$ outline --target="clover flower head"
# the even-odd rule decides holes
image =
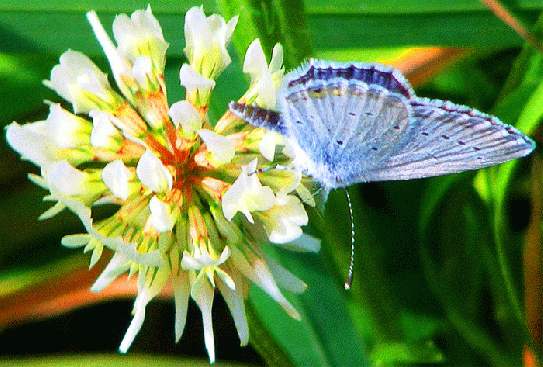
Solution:
[[[138,293],[134,305],[134,317],[120,346],[122,353],[127,351],[144,322],[146,305],[171,281],[176,309],[175,324],[176,339],[180,340],[185,324],[189,299],[194,300],[202,312],[205,343],[212,363],[215,358],[211,311],[215,290],[221,291],[233,316],[241,344],[247,344],[249,335],[244,303],[250,285],[255,284],[263,289],[293,317],[299,319],[300,315],[283,295],[280,286],[295,292],[303,291],[305,284],[266,256],[260,245],[261,241],[285,243],[299,237],[307,220],[305,209],[295,194],[306,191],[301,173],[293,169],[275,170],[274,166],[291,166],[292,159],[276,147],[284,144],[281,138],[250,126],[227,111],[216,121],[210,121],[207,110],[218,76],[231,62],[227,47],[237,22],[237,16],[227,21],[217,15],[205,16],[201,7],[192,8],[186,13],[185,32],[189,63],[182,66],[180,73],[181,84],[186,87],[186,98],[168,106],[164,79],[165,55],[168,46],[158,22],[149,7],[129,15],[118,15],[113,22],[114,45],[94,12],[88,12],[87,17],[108,59],[117,88],[112,87],[106,75],[87,56],[69,49],[60,58],[60,64],[54,67],[46,84],[72,105],[74,114],[55,103],[49,103],[50,113],[46,120],[20,125],[14,122],[7,127],[6,136],[9,143],[22,157],[40,167],[41,175],[29,175],[30,179],[50,193],[46,198],[55,204],[40,217],[50,218],[67,208],[79,217],[88,233],[65,236],[62,242],[67,247],[83,247],[92,252],[91,266],[97,262],[105,248],[114,252],[113,257],[91,289],[98,293],[124,272],[138,273]],[[245,96],[269,107],[274,105],[274,92],[282,78],[282,49],[278,45],[268,66],[259,43],[255,41],[249,48],[244,68],[251,76],[252,83]],[[104,203],[116,205],[117,211],[112,216],[97,220],[91,208]],[[318,245],[303,247],[309,251],[317,251]]]

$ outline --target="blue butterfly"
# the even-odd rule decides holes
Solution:
[[[534,141],[513,127],[503,123],[497,118],[468,107],[445,101],[417,97],[409,83],[399,71],[385,65],[360,63],[336,63],[313,59],[284,77],[283,84],[277,94],[278,112],[233,102],[229,106],[231,112],[254,126],[277,132],[285,136],[294,152],[293,166],[300,168],[321,185],[325,192],[357,183],[373,181],[414,179],[460,172],[491,166],[530,154],[535,148]],[[351,219],[351,259],[345,288],[349,289],[353,280],[354,248],[354,225],[349,195],[346,189]]]
[[[503,123],[497,118],[467,107],[450,102],[417,97],[409,83],[399,71],[385,65],[358,63],[337,63],[311,59],[308,63],[284,76],[283,85],[277,94],[278,112],[234,102],[230,103],[230,111],[254,126],[278,132],[287,138],[294,151],[294,164],[318,182],[327,190],[348,186],[355,183],[372,181],[413,179],[459,172],[490,166],[528,155],[535,147],[534,141],[513,127]]]

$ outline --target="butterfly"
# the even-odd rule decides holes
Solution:
[[[259,107],[233,102],[229,106],[231,112],[254,126],[277,132],[285,136],[294,151],[294,166],[299,167],[327,190],[348,186],[360,182],[415,179],[483,168],[528,155],[535,147],[534,141],[513,127],[503,123],[497,118],[468,107],[450,102],[417,97],[409,83],[399,71],[385,65],[360,63],[338,63],[313,59],[287,74],[277,94],[278,111],[267,110]]]
[[[362,182],[413,179],[449,174],[491,166],[528,155],[535,149],[534,141],[512,126],[503,123],[497,118],[468,107],[447,101],[417,97],[409,83],[399,71],[385,65],[361,63],[338,63],[313,59],[287,74],[277,94],[278,111],[233,102],[228,106],[231,112],[254,126],[277,132],[284,136],[294,152],[293,166],[298,167],[320,184],[327,194],[331,190]],[[345,288],[349,289],[353,280],[354,248],[354,225],[349,194],[345,189],[351,217],[351,259]]]

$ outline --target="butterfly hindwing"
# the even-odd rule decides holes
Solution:
[[[308,80],[303,84],[297,83],[278,95],[278,103],[287,132],[287,136],[297,144],[309,157],[304,168],[312,175],[330,187],[343,186],[350,183],[361,171],[377,168],[389,156],[395,153],[396,148],[406,143],[410,138],[410,106],[407,99],[401,94],[391,92],[378,85],[370,85],[358,80],[347,80],[340,78],[333,78],[329,80]]]
[[[503,123],[496,118],[465,106],[457,105],[450,102],[418,98],[411,101],[415,129],[412,139],[378,168],[364,174],[360,177],[371,181],[384,180],[396,180],[420,178],[471,170],[494,165],[527,155],[535,148],[535,143],[512,126]]]

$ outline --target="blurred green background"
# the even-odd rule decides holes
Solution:
[[[527,158],[485,170],[414,181],[361,184],[351,187],[357,240],[354,287],[349,291],[342,290],[350,255],[350,222],[345,194],[341,190],[331,194],[324,211],[313,210],[307,232],[324,239],[320,254],[300,254],[267,245],[268,253],[309,284],[305,294],[288,297],[303,316],[301,322],[290,319],[280,307],[254,286],[250,294],[251,346],[240,349],[234,324],[220,296],[216,298],[213,310],[218,365],[445,365],[535,366],[543,349],[541,318],[541,148]],[[185,98],[177,75],[184,59],[183,14],[192,6],[203,4],[206,14],[218,12],[227,19],[237,14],[241,15],[230,49],[234,63],[219,78],[210,113],[212,119],[221,116],[229,101],[239,98],[249,85],[241,70],[244,50],[258,36],[269,58],[276,41],[284,45],[287,72],[309,56],[339,61],[377,61],[402,67],[408,78],[418,73],[417,95],[452,100],[495,115],[530,135],[540,145],[543,108],[543,56],[478,0],[412,0],[202,1],[130,1],[0,0],[0,119],[2,126],[45,119],[49,111],[43,100],[61,101],[59,97],[42,85],[61,53],[70,48],[86,53],[105,71],[109,68],[84,14],[94,8],[108,31],[115,14],[128,13],[151,6],[169,44],[166,77],[169,103]],[[36,220],[49,206],[41,200],[46,193],[27,180],[27,172],[39,173],[31,163],[21,161],[1,137],[0,155],[0,365],[128,365],[207,364],[199,309],[191,301],[185,333],[178,345],[173,342],[174,301],[162,298],[148,304],[145,324],[126,357],[115,352],[129,323],[135,289],[105,297],[74,302],[77,290],[88,289],[97,275],[86,270],[90,255],[61,247],[62,236],[84,231],[75,216],[67,212],[44,222]],[[542,2],[534,0],[504,1],[507,10],[540,40]],[[49,315],[21,312],[50,299],[56,300]]]

